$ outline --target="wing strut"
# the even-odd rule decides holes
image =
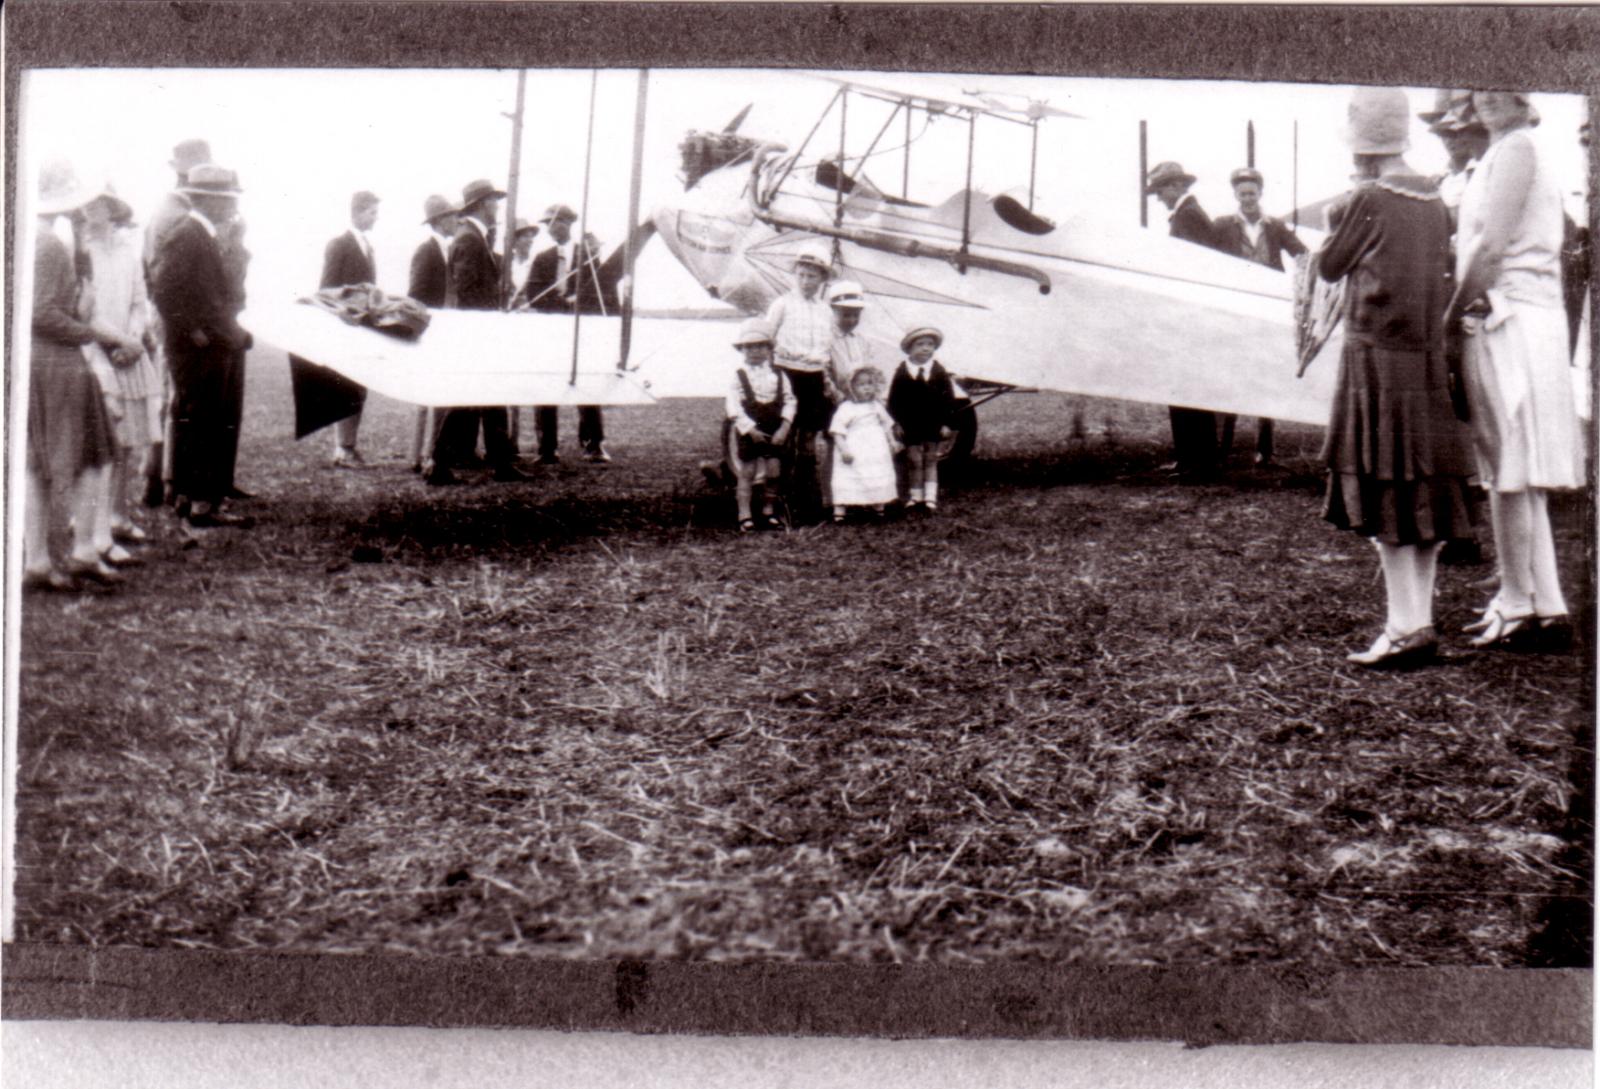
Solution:
[[[638,75],[633,152],[630,185],[628,233],[625,241],[624,278],[628,288],[621,302],[622,314],[619,369],[626,369],[631,345],[631,335],[634,310],[633,296],[634,270],[641,242],[637,238],[641,194],[642,166],[648,82],[648,69],[641,68]],[[742,121],[744,112],[735,121]]]
[[[598,76],[598,69],[591,71],[591,84],[583,184],[580,217],[584,236],[589,233],[588,207],[589,197],[596,96]],[[578,372],[580,323],[582,306],[575,306],[574,313],[573,342],[570,384],[575,386]],[[585,263],[592,258],[581,234],[574,247],[575,255],[580,252],[585,255]]]

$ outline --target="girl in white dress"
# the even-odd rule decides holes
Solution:
[[[1447,327],[1460,324],[1464,335],[1464,369],[1480,475],[1488,489],[1501,589],[1469,630],[1479,633],[1474,646],[1525,646],[1529,642],[1566,642],[1570,637],[1567,606],[1560,588],[1547,502],[1549,490],[1581,488],[1585,478],[1582,438],[1569,368],[1568,331],[1560,277],[1563,213],[1560,187],[1528,133],[1538,116],[1524,93],[1476,91],[1472,97],[1474,112],[1490,134],[1490,144],[1463,195],[1460,210],[1456,291],[1447,314]]]
[[[898,495],[894,457],[900,446],[893,437],[894,422],[879,397],[882,375],[872,366],[861,366],[850,376],[848,400],[841,402],[834,412],[828,431],[834,442],[832,476],[833,522],[844,523],[849,507],[869,508],[878,516]]]

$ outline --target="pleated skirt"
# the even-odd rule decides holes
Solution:
[[[1393,545],[1415,545],[1472,538],[1475,514],[1470,482],[1475,469],[1468,426],[1457,418],[1449,395],[1448,370],[1443,352],[1390,350],[1346,340],[1323,454],[1329,473],[1323,516],[1334,525]]]

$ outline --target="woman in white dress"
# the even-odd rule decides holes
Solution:
[[[134,354],[93,344],[83,349],[102,390],[114,428],[116,443],[111,471],[105,478],[105,491],[92,532],[97,549],[107,562],[118,566],[138,562],[116,539],[135,543],[146,538],[129,517],[134,481],[143,482],[152,443],[150,401],[152,390],[159,390],[159,379],[147,350]],[[94,318],[125,336],[131,343],[145,343],[149,310],[142,270],[140,237],[123,226],[131,221],[131,209],[107,187],[83,207],[80,244],[90,263]]]
[[[1446,317],[1448,329],[1460,324],[1464,339],[1464,369],[1481,480],[1488,490],[1501,588],[1469,631],[1478,633],[1473,646],[1559,645],[1571,638],[1566,605],[1560,586],[1547,503],[1550,490],[1581,488],[1585,475],[1582,435],[1573,395],[1560,270],[1563,224],[1561,188],[1528,133],[1539,117],[1525,94],[1477,90],[1472,97],[1474,112],[1490,134],[1490,144],[1463,195],[1460,209],[1456,290]]]

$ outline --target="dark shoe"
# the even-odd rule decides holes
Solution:
[[[534,464],[544,466],[552,466],[560,464],[561,459],[558,453],[552,452],[539,454]]]
[[[227,499],[242,501],[252,500],[258,497],[254,494],[247,491],[236,486],[230,486],[224,496]]]
[[[447,469],[437,466],[425,476],[425,483],[430,486],[449,486],[458,485],[463,482]]]
[[[225,528],[246,529],[254,527],[255,519],[249,516],[236,514],[196,503],[187,520],[190,526],[198,528]]]
[[[43,592],[74,593],[81,591],[82,586],[74,577],[53,569],[46,572],[26,573],[23,578],[22,587],[24,591]]]
[[[533,479],[528,475],[512,465],[506,465],[498,468],[493,472],[492,479],[496,482],[524,482]]]
[[[1435,630],[1431,625],[1419,629],[1397,639],[1391,639],[1386,632],[1382,632],[1368,650],[1347,655],[1347,661],[1366,668],[1395,670],[1416,668],[1431,663],[1437,656],[1437,638]]]
[[[65,575],[72,579],[94,583],[104,586],[117,586],[125,582],[126,578],[101,560],[91,563],[80,561],[69,561],[63,570]]]
[[[1569,617],[1565,615],[1538,618],[1533,641],[1538,650],[1546,653],[1563,654],[1571,651],[1574,640],[1574,630]]]

